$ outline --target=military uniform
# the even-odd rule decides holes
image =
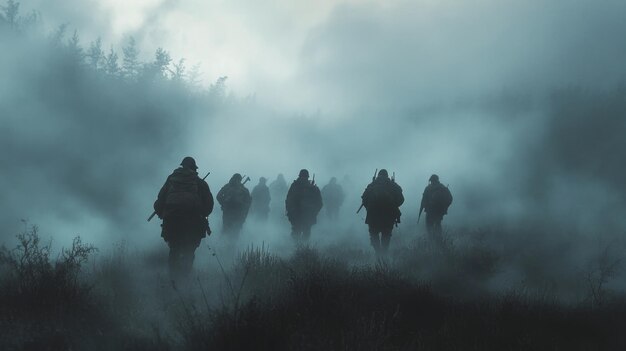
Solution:
[[[236,239],[240,232],[247,217],[251,202],[251,197],[247,188],[241,183],[242,177],[240,174],[236,174],[231,177],[229,182],[221,188],[216,197],[218,202],[221,206],[223,213],[223,224],[222,231],[226,234],[231,235],[231,238]]]
[[[381,170],[375,180],[369,184],[362,195],[362,202],[367,211],[365,223],[368,224],[371,244],[378,254],[383,254],[387,252],[389,246],[394,224],[399,223],[400,217],[400,212],[399,207],[403,204],[404,200],[401,187],[390,179],[386,170]]]
[[[318,187],[311,183],[308,179],[309,175],[307,170],[301,170],[298,179],[293,182],[288,191],[285,202],[287,216],[292,226],[292,237],[297,241],[305,241],[309,239],[311,232],[311,227],[317,222],[317,216],[323,205],[321,193]]]
[[[341,186],[337,182],[336,178],[334,176],[328,184],[323,187],[321,193],[322,193],[322,197],[328,218],[331,220],[338,220],[339,210],[344,201],[345,195]]]
[[[181,164],[181,167],[173,171],[162,187],[154,204],[154,209],[159,218],[163,219],[161,235],[170,248],[169,257],[169,265],[170,273],[173,277],[180,276],[185,276],[190,273],[193,263],[195,250],[199,245],[201,240],[210,232],[207,218],[213,209],[214,203],[208,184],[197,175],[195,161],[190,157],[186,157]]]
[[[428,232],[431,237],[439,237],[442,233],[442,228],[441,223],[443,219],[443,216],[447,214],[447,210],[452,201],[452,196],[448,188],[439,182],[439,177],[436,175],[432,175],[429,179],[430,183],[424,190],[420,206],[420,210],[425,210],[426,214],[426,227]]]
[[[279,174],[275,180],[270,183],[269,188],[271,200],[270,203],[271,212],[274,219],[284,219],[284,203],[288,189],[287,184],[284,178],[283,174]]]
[[[251,210],[254,216],[258,219],[262,221],[267,221],[270,210],[270,202],[271,200],[269,188],[266,184],[266,178],[262,177],[259,182],[259,184],[254,187],[251,194],[252,199]]]

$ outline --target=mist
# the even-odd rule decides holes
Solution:
[[[333,176],[339,179],[348,196],[338,224],[327,223],[322,214],[311,240],[317,244],[357,242],[367,251],[367,227],[356,213],[362,192],[376,169],[387,168],[404,190],[403,222],[397,230],[398,243],[423,235],[424,229],[415,225],[422,192],[430,175],[436,172],[452,191],[455,200],[444,223],[450,232],[479,228],[561,234],[541,235],[543,241],[568,241],[573,232],[591,241],[623,233],[626,204],[623,160],[626,97],[624,56],[626,45],[618,33],[624,33],[623,2],[506,2],[481,1],[470,4],[422,1],[324,3],[310,14],[305,3],[285,8],[277,16],[303,16],[303,23],[279,17],[291,34],[279,34],[269,5],[256,17],[248,15],[246,0],[222,9],[227,19],[210,36],[214,38],[236,27],[258,39],[252,56],[246,48],[220,50],[211,38],[206,43],[211,55],[200,45],[180,46],[179,32],[168,30],[185,23],[172,20],[184,14],[191,33],[200,30],[193,25],[208,22],[202,15],[218,6],[156,1],[127,13],[139,16],[134,22],[113,6],[103,11],[68,1],[53,9],[42,2],[24,1],[14,25],[4,15],[1,27],[0,92],[2,184],[6,184],[0,218],[3,241],[10,242],[26,223],[38,225],[44,233],[65,244],[77,234],[99,246],[124,241],[163,248],[157,221],[145,222],[161,184],[185,156],[194,156],[214,195],[234,172],[251,176],[250,190],[262,175],[271,181],[282,172],[289,183],[302,167],[309,170],[321,188]],[[267,230],[248,220],[240,245],[268,242],[279,247],[290,244],[288,223],[282,214],[274,214]],[[208,240],[209,246],[220,242],[221,213],[218,207],[209,218],[215,234]],[[89,55],[98,37],[102,38],[102,61],[94,64]],[[105,64],[111,50],[119,56],[117,72]],[[172,61],[158,63],[155,51],[163,46]],[[125,64],[125,51],[132,47],[137,53]],[[496,239],[516,243],[521,238],[504,235]],[[586,242],[572,250],[572,257],[585,250]],[[27,14],[37,9],[38,21]]]

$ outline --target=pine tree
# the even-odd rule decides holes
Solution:
[[[120,74],[120,68],[118,62],[118,56],[117,54],[111,46],[111,48],[109,53],[105,58],[105,72],[109,75],[114,77],[118,77]]]
[[[83,56],[84,56],[82,47],[80,46],[80,42],[78,34],[76,30],[75,30],[72,37],[68,41],[67,47],[67,51],[72,60],[77,64],[81,64],[83,61]]]
[[[169,70],[168,66],[169,66],[172,60],[170,55],[167,51],[162,48],[157,48],[155,55],[155,60],[153,64],[155,68],[162,78],[167,76],[167,71]]]
[[[98,37],[95,42],[91,42],[90,46],[86,54],[87,62],[94,70],[98,70],[102,68],[103,61],[105,60],[105,56],[102,47],[102,41],[100,37]]]
[[[134,37],[130,37],[128,44],[123,48],[123,57],[122,72],[125,78],[130,81],[136,80],[139,75],[141,66],[138,59],[139,53]]]
[[[8,0],[6,6],[2,6],[5,21],[9,24],[10,27],[15,28],[18,26],[18,20],[19,8],[20,4],[12,0]]]

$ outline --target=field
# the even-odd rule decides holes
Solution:
[[[0,298],[1,350],[76,350],[248,350],[252,349],[297,350],[617,350],[626,348],[626,304],[619,292],[619,261],[606,250],[584,270],[569,275],[558,272],[558,264],[548,265],[542,271],[540,262],[549,262],[541,255],[531,259],[521,253],[514,257],[505,246],[493,244],[497,233],[486,231],[447,234],[440,242],[424,238],[400,240],[387,258],[377,258],[368,251],[337,243],[320,247],[303,246],[278,254],[265,245],[249,247],[232,258],[223,257],[220,249],[201,245],[193,277],[185,281],[171,282],[167,274],[165,249],[137,251],[122,243],[104,253],[76,238],[72,246],[53,255],[50,245],[40,240],[37,227],[33,227],[18,236],[20,244],[16,249],[2,249],[2,286]],[[514,264],[525,278],[518,284],[507,284]]]

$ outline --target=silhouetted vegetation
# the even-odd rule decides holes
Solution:
[[[153,284],[138,285],[136,280],[146,273],[152,277],[145,281],[159,281],[137,258],[132,259],[123,245],[112,255],[95,262],[92,272],[84,272],[84,264],[96,250],[76,239],[71,249],[62,250],[57,259],[51,259],[50,244],[41,244],[36,227],[17,236],[20,244],[13,250],[3,248],[1,252],[2,273],[1,324],[11,333],[4,333],[0,345],[5,349],[36,347],[43,349],[127,349],[238,350],[261,349],[290,350],[403,350],[426,349],[449,350],[500,350],[555,349],[584,350],[622,349],[626,344],[626,339],[621,332],[626,325],[626,304],[620,299],[607,299],[600,305],[562,303],[553,298],[519,292],[491,293],[469,296],[460,291],[443,295],[426,282],[412,279],[409,258],[401,256],[392,260],[379,260],[372,264],[351,264],[348,255],[333,258],[310,247],[300,247],[288,258],[279,258],[264,248],[250,248],[242,253],[231,267],[224,267],[220,260],[216,271],[198,270],[196,281],[181,283],[165,283],[154,291]],[[457,277],[460,282],[475,279],[470,277]],[[161,306],[171,306],[164,312],[158,312]],[[164,321],[150,320],[156,314]],[[457,252],[461,258],[473,254]],[[479,278],[484,272],[480,268],[475,274]]]

